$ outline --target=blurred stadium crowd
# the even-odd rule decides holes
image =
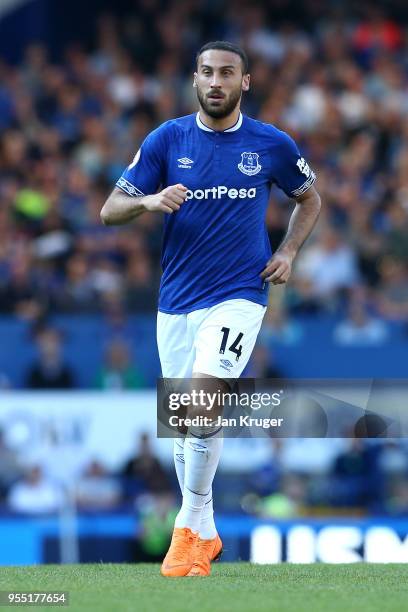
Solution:
[[[330,448],[325,440],[313,439],[294,440],[271,440],[269,452],[255,470],[248,472],[226,472],[221,470],[214,482],[217,513],[241,514],[266,518],[287,519],[302,516],[363,516],[370,515],[396,518],[406,516],[408,511],[408,447],[391,439],[383,442],[355,439],[330,441]],[[165,548],[166,539],[171,532],[178,503],[179,489],[172,466],[164,466],[155,453],[154,443],[147,433],[137,435],[134,451],[123,465],[114,471],[108,469],[102,459],[82,460],[66,455],[63,462],[56,460],[57,455],[48,457],[47,461],[29,462],[11,447],[0,429],[0,514],[12,512],[29,516],[43,516],[61,512],[68,504],[74,503],[80,513],[111,512],[125,512],[136,513],[142,521],[150,521],[153,532],[161,524],[160,530]]]
[[[304,249],[285,294],[273,292],[260,343],[247,375],[280,376],[265,347],[271,338],[284,336],[289,345],[298,334],[297,315],[335,313],[341,321],[334,332],[338,344],[379,346],[387,339],[388,325],[397,322],[405,335],[408,315],[408,13],[393,17],[367,1],[346,12],[335,2],[321,14],[322,2],[253,2],[230,0],[223,2],[139,0],[137,11],[122,19],[105,13],[96,18],[94,42],[91,48],[78,42],[67,46],[62,61],[54,62],[41,42],[30,45],[19,65],[0,64],[0,313],[30,322],[41,357],[27,374],[26,387],[76,387],[72,372],[61,360],[61,335],[46,326],[53,314],[126,316],[155,313],[160,272],[161,218],[144,214],[133,227],[104,228],[99,217],[101,206],[124,168],[132,159],[146,134],[162,121],[197,110],[192,83],[195,52],[207,40],[226,39],[243,44],[250,57],[252,85],[242,104],[245,112],[291,133],[318,176],[318,188],[324,204],[320,224]],[[243,510],[265,516],[290,516],[328,505],[395,515],[408,512],[408,451],[403,444],[370,444],[359,440],[343,443],[327,464],[319,453],[318,440],[309,447],[275,445],[264,468],[246,479],[221,479],[225,499],[239,501]],[[120,474],[111,474],[96,461],[85,468],[75,493],[79,506],[113,508],[147,494],[163,493],[156,498],[159,517],[172,510],[174,484],[142,443],[138,463],[130,461]],[[0,444],[0,482],[2,497],[14,510],[37,512],[36,504],[45,501],[41,511],[59,508],[60,493],[37,466],[26,472],[3,440]],[[110,344],[95,387],[136,388],[144,386],[143,376],[132,362],[124,343],[116,340]],[[267,219],[270,241],[275,248],[283,236],[293,206],[281,192],[273,189]],[[302,470],[306,456],[317,463]],[[149,473],[160,479],[160,486],[149,481]]]
[[[307,29],[278,19],[280,3],[246,3],[159,2],[144,0],[136,13],[122,20],[104,14],[97,20],[95,46],[88,51],[78,43],[67,46],[62,63],[50,62],[45,45],[31,44],[19,66],[0,64],[0,126],[1,130],[0,187],[0,312],[36,321],[52,312],[91,313],[117,308],[129,313],[154,312],[159,276],[161,218],[146,214],[131,228],[103,228],[99,218],[101,204],[149,131],[168,118],[196,111],[196,102],[191,82],[195,51],[205,39],[223,38],[241,42],[248,51],[251,59],[252,86],[244,101],[244,111],[288,131],[298,142],[305,156],[317,172],[324,208],[319,228],[302,254],[282,307],[290,313],[332,311],[349,312],[349,324],[338,332],[346,343],[355,331],[370,342],[379,342],[387,332],[379,319],[406,321],[408,313],[408,126],[407,78],[408,37],[406,25],[387,17],[381,10],[367,6],[353,18],[343,19],[341,11],[314,21]],[[273,190],[267,222],[272,244],[277,247],[287,225],[291,205],[283,194]]]

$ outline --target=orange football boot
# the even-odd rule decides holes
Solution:
[[[211,572],[211,561],[218,561],[222,555],[223,547],[222,542],[218,534],[214,539],[208,540],[198,539],[193,566],[187,576],[209,576]]]
[[[171,543],[168,551],[163,561],[161,568],[161,575],[168,577],[179,577],[186,576],[192,568],[196,554],[196,547],[198,540],[198,534],[193,533],[188,527],[183,528],[174,528]]]

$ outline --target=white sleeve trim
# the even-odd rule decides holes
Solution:
[[[298,197],[308,190],[311,185],[315,182],[316,178],[316,174],[312,171],[309,177],[300,187],[295,190],[291,192],[291,194],[294,198]]]
[[[137,197],[144,196],[145,194],[137,188],[126,179],[124,177],[120,177],[117,182],[116,186],[131,196],[135,196]]]

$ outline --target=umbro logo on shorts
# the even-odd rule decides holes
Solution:
[[[220,359],[220,363],[222,364],[224,364],[220,367],[230,372],[230,368],[234,366],[233,365],[229,360],[225,359]]]

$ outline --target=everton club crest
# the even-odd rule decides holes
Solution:
[[[263,168],[259,163],[259,154],[250,152],[245,152],[241,154],[241,161],[238,165],[239,170],[243,173],[250,176],[256,175]]]

